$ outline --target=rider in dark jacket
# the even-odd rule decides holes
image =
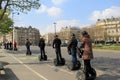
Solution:
[[[56,56],[56,57],[58,61],[58,62],[62,60],[61,49],[61,41],[58,37],[58,35],[56,35],[54,40],[53,41],[53,48],[55,48]]]
[[[42,60],[45,56],[45,41],[42,37],[39,42],[39,45],[38,45],[40,48],[41,58]]]
[[[30,39],[26,39],[26,45],[25,43],[27,50],[26,55],[31,55],[31,51],[30,48],[31,44],[29,40]]]
[[[72,34],[71,37],[71,39],[68,45],[68,47],[70,50],[72,57],[73,66],[74,65],[76,65],[77,61],[77,54],[76,56],[77,52],[77,44],[78,42],[76,38],[75,39],[75,34]]]

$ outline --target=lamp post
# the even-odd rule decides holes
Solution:
[[[13,26],[13,41],[12,39],[13,42],[14,43],[15,40],[15,30],[14,23],[13,23],[12,28]],[[14,22],[14,14],[20,15],[18,14],[20,13],[12,11],[12,18],[13,22]],[[13,46],[14,46],[14,44],[13,43]]]
[[[54,24],[55,36],[56,34],[56,24],[58,23],[54,22],[53,24]]]

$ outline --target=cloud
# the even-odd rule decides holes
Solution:
[[[56,22],[56,33],[57,31],[58,33],[61,29],[62,28],[67,27],[65,26],[70,27],[82,27],[87,25],[81,24],[82,23],[78,20],[72,19],[74,20],[61,20]],[[50,33],[54,33],[55,31],[55,25],[53,24],[52,24],[48,26],[47,27],[45,31],[45,33],[52,32]]]
[[[64,0],[52,0],[52,3],[56,5],[59,5],[63,3],[64,2],[66,1]]]
[[[52,7],[47,10],[49,16],[56,17],[60,17],[62,14],[62,10],[60,8]]]
[[[95,11],[93,12],[91,18],[90,16],[90,20],[95,21],[98,19],[111,18],[112,16],[115,17],[120,17],[120,12],[119,14],[120,10],[120,7],[114,6],[111,7],[102,11]]]
[[[42,4],[40,8],[37,10],[35,11],[39,14],[44,13],[46,12],[49,16],[54,17],[61,17],[62,15],[62,10],[60,8],[54,7],[54,6],[49,8],[46,6]]]
[[[37,10],[35,11],[38,13],[42,13],[46,12],[48,8],[46,8],[48,7],[42,4],[40,8]]]

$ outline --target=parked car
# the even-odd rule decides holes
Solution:
[[[62,42],[61,47],[67,47],[67,43],[63,43]]]

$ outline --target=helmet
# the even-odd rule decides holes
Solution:
[[[59,35],[55,35],[56,39],[58,36]]]
[[[88,34],[88,32],[86,31],[82,31],[82,33],[81,33],[83,36]]]
[[[73,33],[70,35],[75,37],[75,34]]]

